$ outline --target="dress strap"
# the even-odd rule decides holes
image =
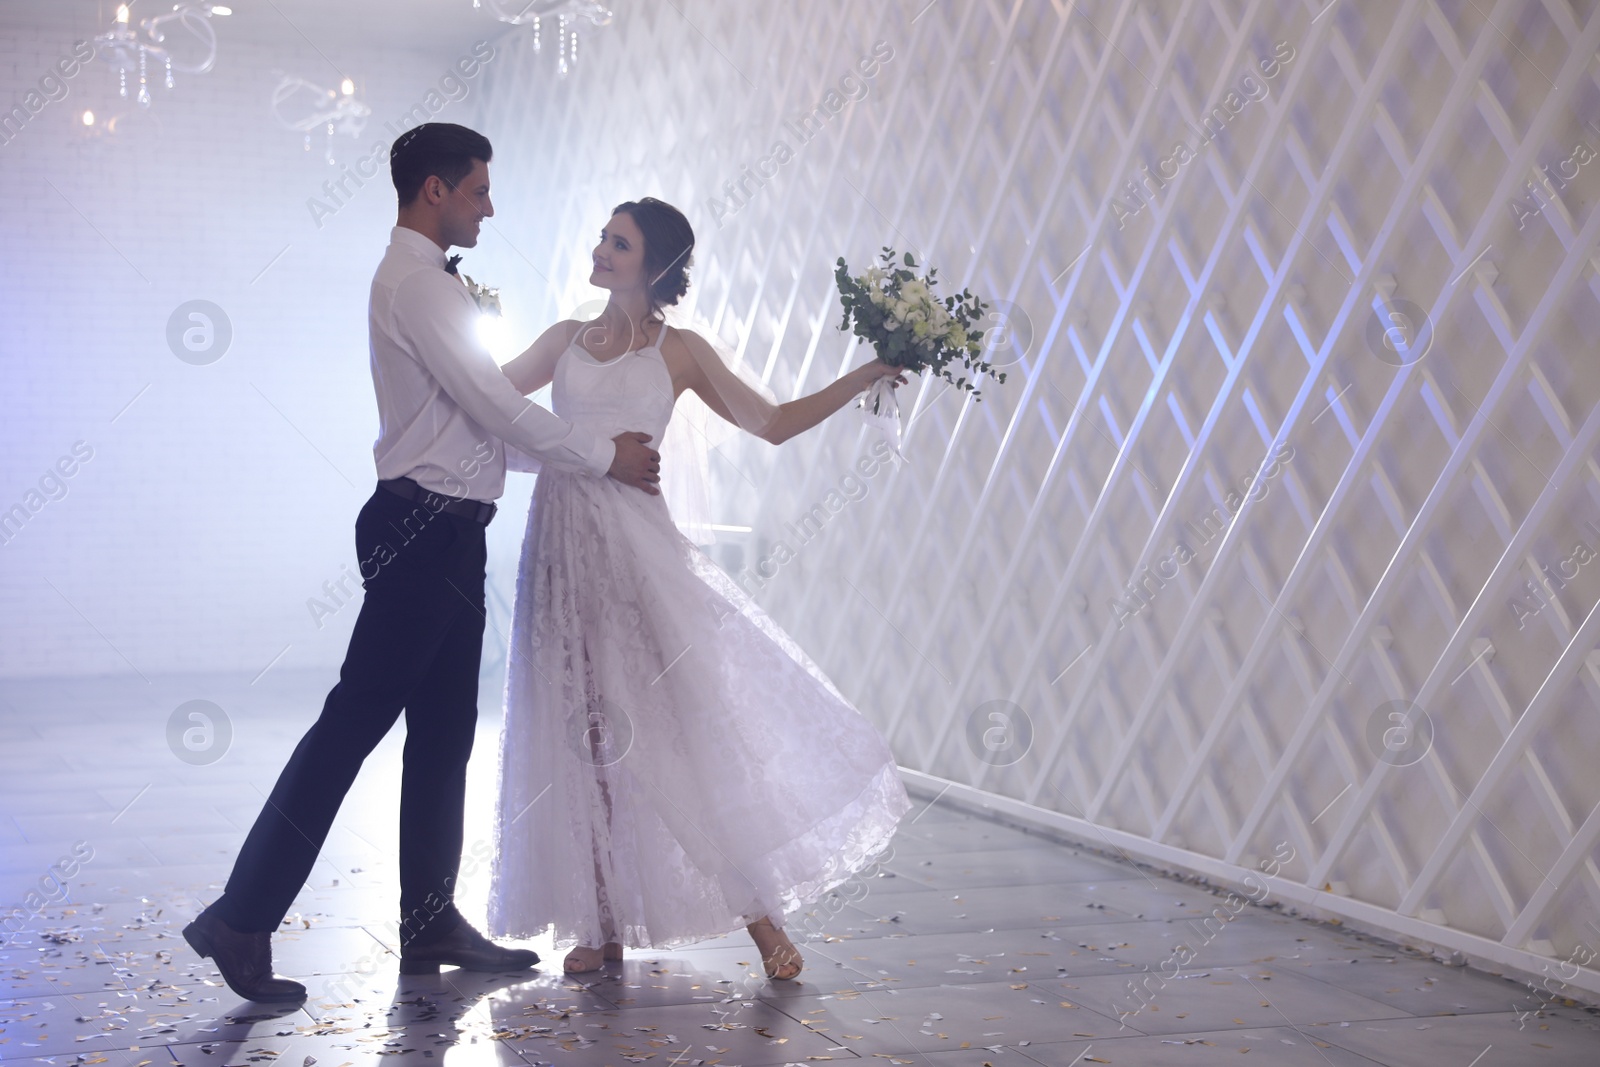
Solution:
[[[659,352],[667,327],[667,324],[664,320],[653,343]]]

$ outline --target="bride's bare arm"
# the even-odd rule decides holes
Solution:
[[[522,353],[501,367],[502,372],[522,395],[529,395],[552,382],[557,360],[570,344],[581,324],[576,320],[564,320],[548,328]]]
[[[815,426],[869,387],[878,378],[900,374],[898,368],[874,359],[853,369],[819,391],[776,406],[776,411],[758,435],[769,443],[778,444]],[[732,372],[704,339],[692,331],[676,331],[693,357],[693,376],[686,387],[694,390],[713,412],[734,425],[742,425],[729,408],[726,397],[745,400],[747,409],[758,410],[770,405]]]

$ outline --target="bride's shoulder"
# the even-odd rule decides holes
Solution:
[[[661,343],[662,350],[674,349],[685,354],[697,354],[711,349],[705,337],[694,329],[666,324]]]

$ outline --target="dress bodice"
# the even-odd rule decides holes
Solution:
[[[552,410],[559,416],[607,440],[629,430],[652,434],[651,446],[659,448],[675,404],[673,381],[659,348],[667,326],[663,324],[653,343],[601,362],[579,345],[577,333],[556,364],[551,393]]]

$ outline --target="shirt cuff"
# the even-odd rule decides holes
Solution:
[[[588,456],[587,465],[589,472],[597,477],[606,477],[614,460],[616,450],[616,446],[613,440],[596,436]]]

